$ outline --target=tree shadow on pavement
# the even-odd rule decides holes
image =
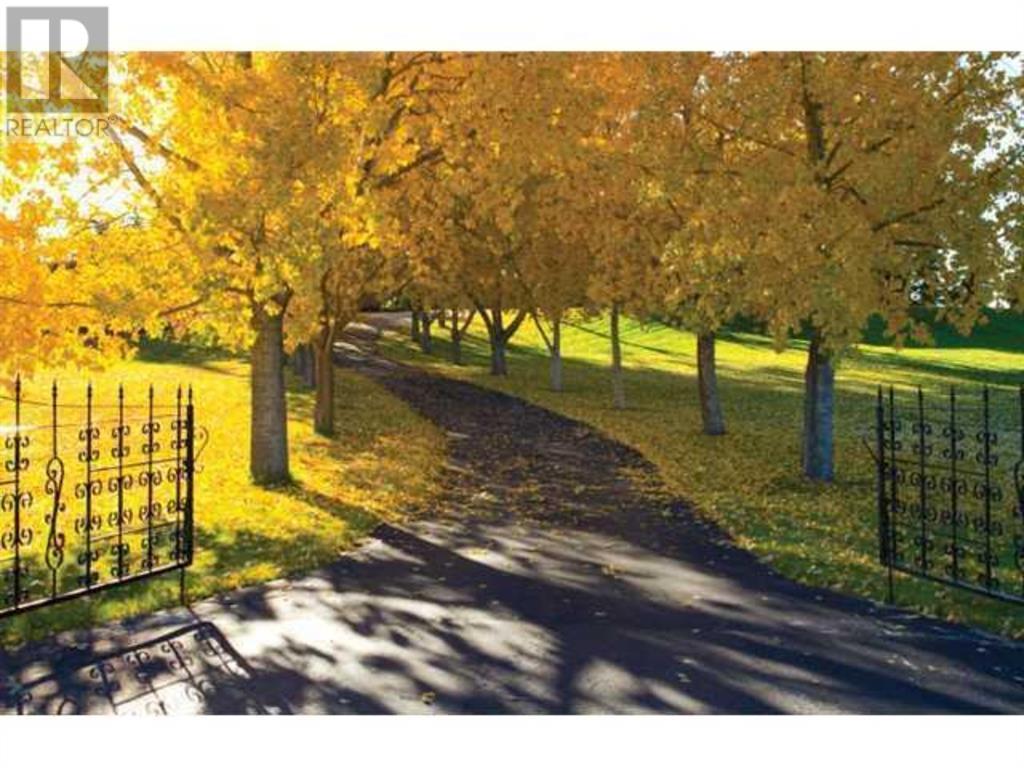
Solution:
[[[235,592],[178,611],[94,630],[0,656],[1,706],[10,711],[154,711],[344,713],[544,713],[1021,712],[1024,708],[1024,646],[977,632],[787,580],[729,541],[723,533],[658,487],[654,470],[639,454],[588,427],[505,395],[396,365],[365,361],[363,367],[449,433],[441,495],[403,528],[382,524],[358,551],[315,573]]]

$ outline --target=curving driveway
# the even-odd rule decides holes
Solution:
[[[304,578],[277,582],[131,622],[71,635],[0,657],[0,708],[17,711],[537,713],[1024,712],[1024,645],[787,581],[733,545],[660,487],[653,469],[639,455],[582,425],[513,398],[353,352],[344,361],[375,377],[448,433],[449,447],[440,499],[405,527],[383,526],[357,553]]]

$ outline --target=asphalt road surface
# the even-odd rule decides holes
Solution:
[[[1024,712],[1024,645],[787,580],[742,551],[661,488],[654,469],[633,451],[577,423],[510,397],[384,361],[350,346],[344,362],[372,375],[447,432],[448,450],[440,497],[401,528],[384,525],[354,554],[308,576],[247,589],[181,609],[73,634],[0,655],[0,712],[517,713],[915,713]]]

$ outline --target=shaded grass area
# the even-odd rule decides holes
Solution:
[[[744,332],[723,333],[718,346],[720,384],[729,433],[716,439],[702,434],[696,380],[696,336],[661,324],[625,320],[622,328],[628,408],[618,412],[611,407],[610,352],[607,318],[573,321],[563,332],[565,391],[557,394],[548,388],[548,359],[537,330],[525,324],[509,349],[509,376],[503,380],[487,374],[488,349],[484,329],[475,321],[464,344],[464,366],[447,363],[450,348],[439,329],[433,356],[425,357],[406,338],[390,333],[381,344],[388,355],[513,394],[590,424],[643,452],[659,469],[672,491],[692,501],[700,512],[726,528],[738,542],[791,578],[881,600],[885,594],[885,571],[878,565],[874,463],[862,439],[872,434],[876,385],[890,382],[907,402],[918,384],[930,399],[943,397],[955,385],[967,401],[978,400],[982,384],[992,385],[996,420],[1017,428],[1016,386],[1024,380],[1024,326],[1018,318],[998,319],[998,332],[984,336],[985,346],[969,347],[962,342],[946,347],[897,350],[879,344],[862,344],[842,361],[837,378],[837,479],[832,486],[804,481],[799,470],[805,342],[797,341],[780,354],[766,337]],[[896,574],[898,603],[934,615],[1018,637],[1024,636],[1024,609]]]
[[[188,575],[188,593],[192,599],[314,568],[338,557],[382,520],[394,520],[432,494],[444,445],[442,433],[377,384],[354,372],[337,369],[336,436],[330,439],[315,435],[311,429],[313,394],[292,385],[289,394],[289,432],[294,483],[276,488],[253,487],[248,474],[249,420],[249,365],[227,356],[199,350],[167,347],[100,372],[56,371],[41,373],[25,385],[30,394],[46,393],[51,376],[57,378],[70,399],[80,400],[85,377],[94,381],[97,403],[115,401],[117,383],[124,383],[128,397],[142,398],[149,383],[155,383],[157,402],[170,401],[178,384],[195,386],[198,423],[207,427],[211,437],[200,459],[196,485],[196,560]],[[8,646],[61,631],[157,610],[178,603],[178,576],[171,574],[137,584],[112,588],[98,595],[0,620],[0,642]],[[69,498],[69,516],[80,502]]]

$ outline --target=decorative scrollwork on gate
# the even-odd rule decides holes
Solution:
[[[4,451],[0,459],[0,617],[92,593],[120,584],[174,571],[183,575],[193,558],[194,479],[197,468],[196,459],[208,436],[195,422],[192,392],[178,389],[172,404],[158,404],[150,386],[143,404],[128,404],[123,387],[118,388],[115,405],[94,401],[92,386],[86,387],[84,404],[64,404],[54,383],[48,399],[37,401],[24,396],[19,378],[12,397],[0,396],[0,434]],[[13,422],[4,418],[4,403],[13,404]]]
[[[874,455],[877,466],[879,541],[880,560],[888,569],[891,598],[894,571],[900,571],[1007,600],[1024,604],[1024,387],[1016,395],[1016,409],[1020,417],[1012,425],[994,417],[993,392],[986,386],[978,399],[964,400],[952,389],[942,405],[928,404],[920,387],[912,399],[889,388],[887,393],[879,388],[876,402]]]
[[[48,532],[45,559],[46,564],[51,573],[55,585],[57,574],[64,560],[65,535],[60,528],[61,517],[66,510],[66,505],[62,497],[65,471],[63,461],[55,454],[48,462],[46,470],[46,483],[45,487],[47,495],[51,497],[51,510],[45,521],[48,526]]]

